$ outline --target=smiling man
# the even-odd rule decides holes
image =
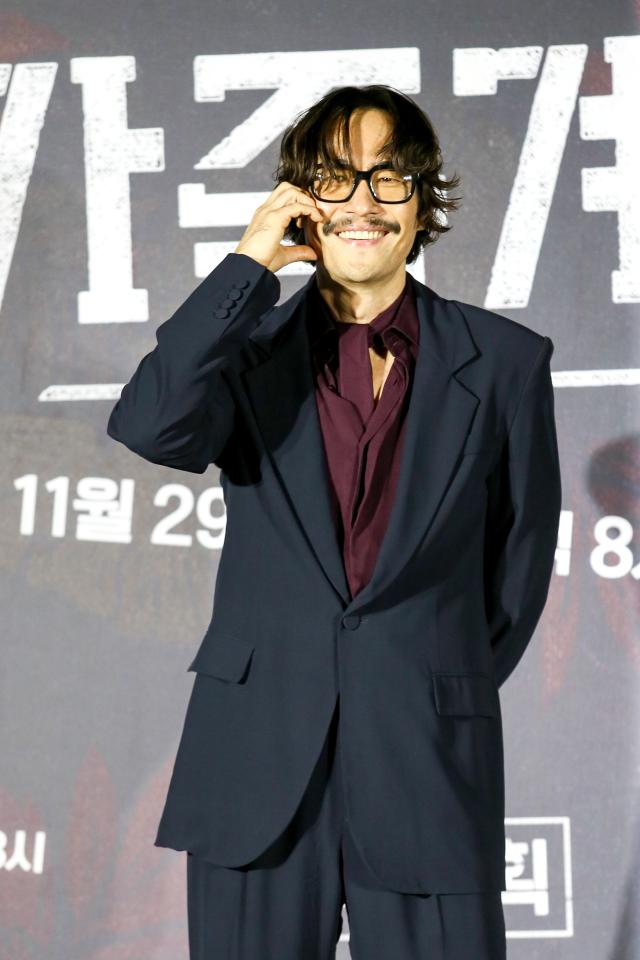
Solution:
[[[329,316],[344,324],[366,325],[369,330],[346,330],[338,327],[343,362],[340,367],[364,402],[360,418],[366,423],[372,402],[369,397],[369,377],[373,384],[373,404],[377,403],[395,361],[394,343],[400,348],[403,338],[392,340],[382,332],[394,323],[411,340],[410,321],[406,321],[407,301],[411,294],[406,263],[418,229],[418,199],[415,188],[419,176],[400,172],[390,160],[379,160],[393,148],[393,128],[389,114],[376,108],[353,111],[349,140],[356,169],[343,157],[329,154],[329,162],[318,162],[309,190],[328,219],[315,228],[307,224],[304,237],[317,255],[316,288],[329,310]],[[396,385],[404,374],[405,387],[409,378],[404,350],[397,361],[404,368],[391,381]],[[352,474],[352,457],[335,457],[346,474]],[[345,367],[351,357],[359,368],[350,377]],[[361,426],[352,439],[355,449]],[[341,148],[336,142],[332,149],[340,154]],[[378,423],[385,417],[376,415]]]
[[[316,172],[309,187],[326,219],[315,227],[311,224],[306,224],[305,239],[318,257],[316,280],[323,297],[338,314],[339,319],[367,323],[401,293],[407,280],[406,263],[421,225],[418,214],[420,197],[415,188],[419,174],[395,170],[392,160],[379,161],[381,156],[391,153],[393,146],[393,127],[390,116],[379,108],[357,110],[352,114],[349,135],[353,157],[352,162],[361,171],[356,185],[353,166],[341,156],[345,146],[333,145],[339,155],[317,163]],[[297,226],[301,227],[301,218],[297,218]]]
[[[218,466],[228,515],[212,618],[189,669],[196,674],[155,845],[186,851],[190,960],[328,960],[334,956],[346,905],[352,960],[505,960],[506,944],[501,891],[505,889],[504,776],[500,688],[521,660],[544,608],[552,572],[562,498],[550,365],[553,341],[514,320],[461,301],[445,299],[406,271],[421,251],[450,228],[442,215],[455,208],[433,125],[414,101],[391,87],[376,85],[334,89],[295,120],[283,135],[276,187],[258,208],[237,246],[157,331],[157,346],[141,360],[109,417],[108,434],[151,462],[196,473]],[[315,271],[296,294],[279,306],[278,270],[299,260],[314,264]]]

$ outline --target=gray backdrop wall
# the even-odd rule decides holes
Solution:
[[[2,411],[0,596],[3,622],[0,723],[0,957],[9,960],[173,960],[187,957],[185,856],[152,844],[193,679],[186,671],[207,624],[226,517],[216,468],[199,477],[148,464],[107,438],[105,422],[122,385],[155,342],[154,331],[238,241],[254,210],[272,188],[280,134],[295,115],[333,86],[383,82],[409,93],[428,111],[441,137],[448,172],[459,171],[464,202],[451,232],[409,269],[440,294],[495,309],[551,337],[564,499],[555,570],[547,608],[521,665],[501,691],[506,735],[508,889],[503,893],[511,960],[631,960],[640,956],[639,679],[638,582],[640,578],[638,392],[640,381],[640,138],[637,109],[640,75],[640,34],[633,5],[577,3],[367,2],[138,3],[23,0],[0,11],[0,381]],[[310,266],[300,263],[279,273],[285,300],[306,280]],[[337,956],[348,957],[347,917]]]

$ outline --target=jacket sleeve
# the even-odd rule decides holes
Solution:
[[[112,410],[107,425],[108,435],[148,461],[189,472],[202,473],[220,454],[234,428],[235,406],[225,374],[232,359],[262,317],[279,300],[280,284],[276,274],[246,255],[229,253],[171,316],[157,328],[155,349],[143,357]]]
[[[554,409],[554,396],[549,362],[555,346],[549,337],[545,337],[528,375],[512,418],[501,462],[488,480],[488,508],[485,547],[485,602],[497,684],[502,685],[518,664],[533,634],[546,603],[553,569],[561,508],[561,481]]]

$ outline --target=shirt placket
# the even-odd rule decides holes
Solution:
[[[394,354],[394,362],[377,403],[373,405],[373,386],[369,359],[367,354],[369,388],[371,396],[372,408],[362,433],[357,442],[357,455],[349,507],[350,527],[349,538],[352,542],[357,536],[359,526],[358,521],[367,497],[367,489],[371,489],[371,484],[366,482],[366,473],[369,462],[369,455],[375,445],[375,440],[387,422],[395,413],[399,400],[398,382],[403,378],[404,360],[398,339],[390,336],[384,338],[387,349],[391,349]],[[375,463],[372,463],[371,470],[375,469]]]

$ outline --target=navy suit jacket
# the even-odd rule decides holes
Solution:
[[[211,621],[189,668],[196,673],[155,845],[191,851],[221,866],[244,866],[266,849],[292,818],[323,745],[338,694],[346,805],[351,830],[366,864],[389,889],[410,893],[463,893],[505,888],[504,766],[500,688],[521,659],[545,605],[553,567],[562,497],[550,365],[553,341],[498,313],[443,297],[413,277],[421,332],[396,495],[373,575],[364,588],[351,600],[330,507],[328,476],[316,404],[305,317],[307,293],[316,276],[279,306],[280,283],[275,274],[244,254],[227,255],[157,331],[157,345],[140,362],[109,416],[108,434],[148,461],[195,473],[218,466],[227,510],[226,532],[216,580]]]

